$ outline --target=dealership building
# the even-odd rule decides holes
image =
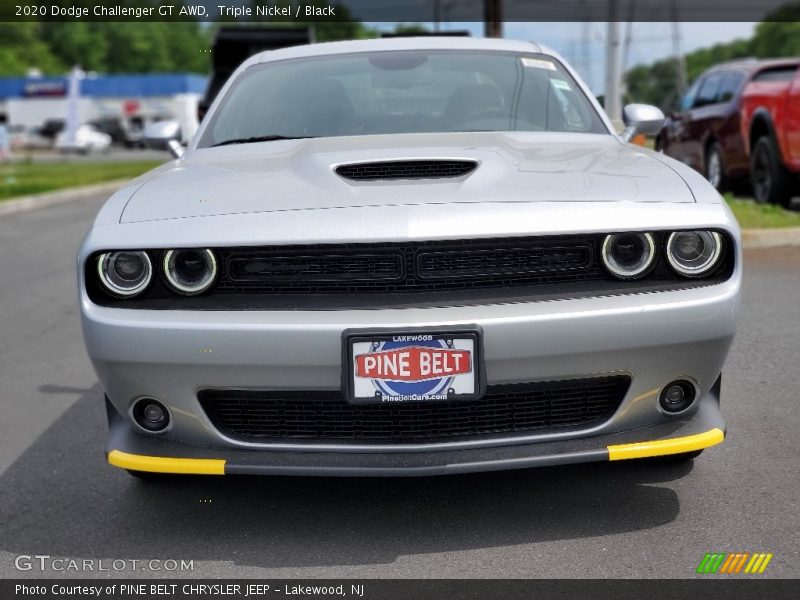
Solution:
[[[174,74],[148,74],[86,75],[80,81],[77,104],[78,122],[116,124],[134,140],[148,122],[173,118],[179,122],[184,140],[191,138],[198,126],[197,105],[205,90],[207,78],[196,74],[178,73]],[[14,128],[37,129],[49,122],[65,121],[68,109],[69,76],[59,77],[0,77],[0,121]]]

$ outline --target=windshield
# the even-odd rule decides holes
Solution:
[[[492,52],[437,51],[378,52],[312,57],[255,65],[239,75],[212,116],[197,147],[278,139],[401,133],[488,131],[507,131],[608,133],[594,108],[566,70],[553,58],[545,55]]]

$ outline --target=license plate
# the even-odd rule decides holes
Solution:
[[[483,390],[480,333],[477,328],[463,329],[438,328],[434,330],[392,331],[369,331],[349,330],[344,333],[345,365],[343,383],[346,398],[352,403],[363,404],[420,402],[475,399],[481,397]]]

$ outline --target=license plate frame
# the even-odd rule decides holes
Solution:
[[[483,331],[478,325],[459,326],[366,329],[353,328],[345,330],[342,335],[342,393],[348,403],[361,405],[380,404],[397,404],[473,400],[479,399],[485,393],[485,370],[483,356]],[[388,374],[377,374],[375,379],[367,375],[375,373],[375,365],[367,360],[366,354],[378,358],[385,357]],[[424,378],[417,380],[402,379],[409,368],[414,372],[411,377],[419,376]],[[464,372],[465,352],[469,352],[469,372]],[[395,359],[393,365],[401,372],[396,379],[393,375],[391,359]],[[456,369],[453,373],[441,375],[441,369]],[[425,374],[425,368],[430,368],[432,372]],[[433,370],[438,358],[438,370]],[[419,349],[405,352],[407,348]]]

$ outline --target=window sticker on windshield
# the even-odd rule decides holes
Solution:
[[[521,57],[522,64],[526,67],[543,69],[555,71],[556,68],[553,62],[546,60],[537,59],[526,57]]]
[[[571,91],[571,87],[567,81],[559,79],[551,79],[550,81],[555,88],[567,91]]]

